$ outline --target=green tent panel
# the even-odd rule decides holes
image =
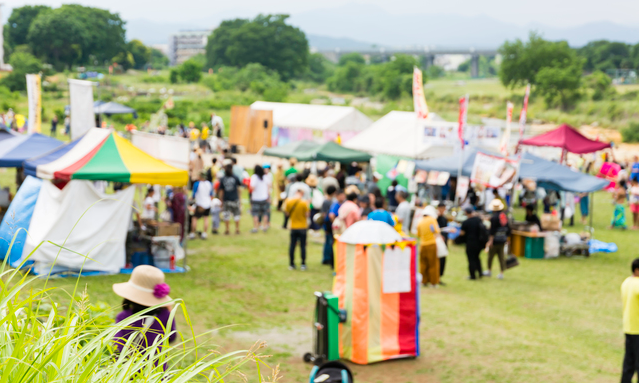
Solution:
[[[318,161],[347,163],[354,162],[368,162],[372,157],[367,153],[352,149],[346,148],[332,141],[327,142],[323,144],[318,144],[311,141],[297,141],[273,148],[269,148],[264,151],[263,155],[284,158],[290,158],[294,157],[299,161],[305,162]]]
[[[352,162],[368,162],[372,157],[372,156],[364,152],[352,149],[346,148],[332,141],[329,141],[316,148],[299,153],[296,157],[299,161],[320,161],[345,163]]]
[[[284,145],[272,148],[268,148],[264,151],[263,155],[282,158],[289,158],[296,157],[296,153],[303,152],[314,149],[320,146],[320,144],[310,141],[302,141],[290,142]]]

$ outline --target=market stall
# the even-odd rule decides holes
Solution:
[[[565,123],[554,130],[520,141],[518,146],[556,147],[562,149],[561,162],[563,163],[567,153],[584,154],[591,153],[610,148],[612,144],[603,142],[596,140],[592,140],[584,136],[574,128]]]
[[[188,177],[187,171],[175,168],[156,159],[136,148],[128,141],[110,130],[93,128],[80,139],[64,146],[55,151],[25,163],[30,173],[38,177],[29,176],[10,207],[9,211],[28,212],[32,215],[29,220],[22,220],[18,226],[4,218],[0,227],[0,252],[5,255],[14,236],[17,236],[9,258],[11,265],[18,266],[28,257],[35,262],[34,271],[39,274],[63,272],[102,273],[126,272],[125,266],[132,262],[127,254],[125,244],[128,228],[132,226],[132,208],[135,191],[135,186],[126,186],[114,194],[107,194],[95,187],[91,181],[108,181],[129,184],[148,184],[182,186],[186,185]],[[140,232],[140,236],[146,235],[149,249],[159,235]],[[168,238],[163,241],[172,244],[179,243],[179,233],[175,232]],[[174,248],[172,255],[177,260],[185,258],[181,248]],[[167,272],[185,271],[172,263]],[[19,229],[29,230],[29,237],[24,231]]]
[[[346,322],[339,324],[339,356],[359,364],[367,364],[386,360],[419,356],[419,323],[420,319],[419,284],[415,243],[414,239],[403,239],[390,225],[377,221],[361,221],[354,224],[338,237],[336,245],[335,276],[333,294],[339,298],[339,309],[346,311]]]
[[[310,162],[319,161],[344,163],[359,162],[367,162],[373,157],[367,153],[357,150],[350,149],[331,141],[319,145],[309,141],[299,141],[301,142],[291,143],[280,147],[268,149],[264,151],[264,155],[273,156],[283,158],[295,158],[299,161],[304,162]]]
[[[306,140],[321,143],[335,140],[339,138],[342,142],[346,142],[372,124],[371,120],[356,108],[347,106],[304,104],[255,101],[249,109],[256,110],[272,111],[271,147],[276,147],[292,142]]]
[[[289,143],[279,146],[265,149],[263,153],[265,156],[269,156],[281,158],[294,158],[299,153],[314,149],[320,146],[320,144],[312,141],[303,140],[301,141],[289,142]]]

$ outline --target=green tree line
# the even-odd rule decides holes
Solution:
[[[14,8],[4,27],[4,59],[16,69],[3,83],[13,90],[23,90],[25,85],[23,73],[41,72],[43,63],[49,64],[56,71],[68,69],[75,65],[100,66],[118,64],[124,69],[143,69],[149,67],[161,68],[168,65],[168,60],[161,52],[146,46],[138,40],[125,41],[125,23],[117,13],[112,13],[107,10],[73,4],[65,4],[58,8],[41,5],[29,6]]]

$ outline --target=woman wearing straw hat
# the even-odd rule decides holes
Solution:
[[[499,279],[503,279],[503,274],[506,269],[505,256],[504,252],[506,243],[508,243],[511,232],[508,217],[504,211],[505,207],[502,201],[496,198],[490,204],[490,209],[492,210],[493,214],[490,220],[491,225],[489,233],[488,249],[488,258],[487,269],[484,273],[484,275],[490,277],[491,275],[492,262],[496,254],[499,260],[500,270]]]
[[[153,345],[158,336],[169,334],[169,343],[176,339],[175,325],[174,321],[169,325],[170,312],[169,308],[170,296],[169,298],[170,288],[165,282],[164,273],[158,268],[147,265],[136,266],[133,271],[128,282],[113,284],[113,292],[123,298],[123,310],[116,316],[116,322],[121,322],[127,318],[151,307],[159,306],[144,314],[145,319],[139,319],[115,334],[116,349],[120,352],[131,335],[138,334],[142,336],[137,344],[143,348]],[[158,346],[158,354],[161,350],[161,346]]]

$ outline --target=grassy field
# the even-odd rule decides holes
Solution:
[[[444,280],[448,286],[437,290],[422,289],[421,356],[417,359],[381,363],[369,366],[353,366],[357,383],[434,382],[610,382],[618,379],[623,351],[619,286],[629,272],[629,264],[639,253],[634,247],[635,232],[606,230],[612,211],[608,195],[599,192],[595,200],[595,234],[598,239],[618,243],[619,252],[611,254],[597,254],[587,258],[561,258],[553,260],[521,260],[521,266],[507,272],[505,280],[490,279],[474,282],[465,280],[467,265],[462,247],[453,246]],[[314,302],[313,291],[331,289],[332,272],[321,264],[321,244],[312,241],[309,248],[308,272],[287,270],[287,231],[280,229],[281,215],[274,212],[274,224],[269,233],[249,234],[249,215],[244,215],[242,223],[243,234],[236,236],[211,236],[206,240],[189,241],[188,253],[189,273],[166,276],[173,296],[185,299],[197,333],[233,324],[213,337],[213,342],[227,350],[247,347],[259,339],[267,340],[273,363],[281,363],[285,382],[304,382],[311,368],[300,360],[303,352],[311,350],[311,319]],[[87,286],[92,301],[102,301],[115,306],[121,300],[111,292],[111,284],[128,280],[124,274],[116,276],[79,278],[80,288]],[[76,281],[71,279],[57,279],[49,282],[50,286],[72,289]],[[581,231],[581,225],[577,225],[571,231]]]

